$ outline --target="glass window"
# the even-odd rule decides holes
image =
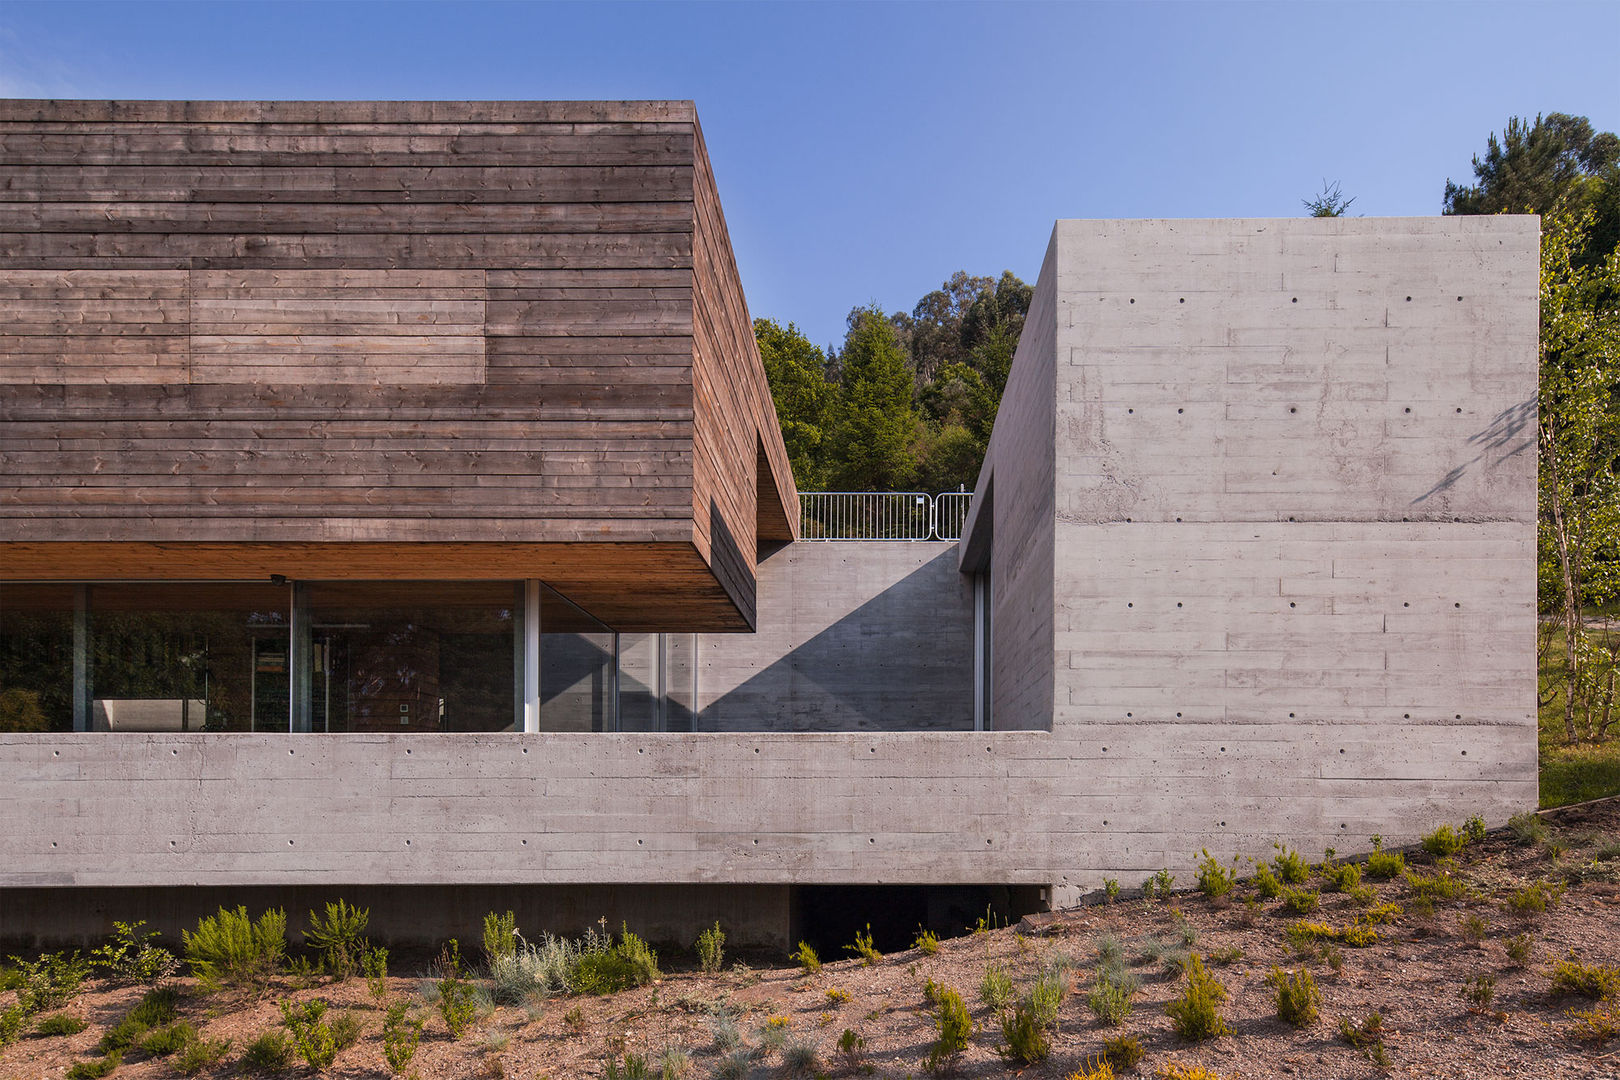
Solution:
[[[616,713],[616,659],[615,636],[605,625],[547,586],[541,585],[540,652],[540,731],[614,731]]]
[[[295,725],[298,729],[325,732],[485,732],[521,729],[518,651],[522,585],[515,582],[315,582],[299,585],[300,645],[309,659],[308,714]]]
[[[74,587],[70,585],[9,585],[0,586],[0,732],[73,731],[73,651]]]

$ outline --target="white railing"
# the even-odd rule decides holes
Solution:
[[[890,540],[894,541],[959,540],[972,495],[964,492],[945,493],[936,497],[920,492],[801,492],[801,541],[843,540]]]

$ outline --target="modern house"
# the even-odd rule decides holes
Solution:
[[[375,926],[396,939],[464,932],[486,909],[514,907],[523,926],[575,929],[604,917],[675,939],[718,917],[739,942],[842,934],[842,920],[954,926],[989,902],[1010,913],[1071,902],[1112,876],[1132,886],[1163,866],[1185,877],[1202,847],[1222,855],[1396,842],[1478,812],[1493,824],[1536,803],[1535,440],[1538,222],[1533,218],[1057,222],[986,461],[963,525],[887,539],[800,539],[828,533],[830,499],[800,499],[786,461],[701,132],[691,103],[44,102],[0,101],[0,833],[0,940],[74,937],[143,916],[169,932],[222,902],[307,907],[337,895],[372,906]],[[881,497],[846,503],[833,533],[869,537]]]

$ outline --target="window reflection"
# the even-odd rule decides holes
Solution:
[[[614,729],[615,708],[615,638],[610,629],[548,586],[541,585],[540,652],[540,731],[597,732]]]
[[[0,732],[73,731],[73,640],[74,588],[70,585],[0,585]]]

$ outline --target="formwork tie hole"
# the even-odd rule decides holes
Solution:
[[[757,756],[760,752],[760,749],[756,746],[753,750],[753,751]]]
[[[644,754],[646,749],[638,747],[638,754]]]
[[[875,837],[869,837],[869,844],[875,844]]]
[[[290,839],[287,842],[289,846],[294,846],[294,840]]]
[[[752,842],[753,846],[758,846],[760,840],[756,839],[755,838]]]
[[[1459,303],[1460,302],[1464,299],[1463,296],[1457,296],[1456,299]]]
[[[1177,523],[1181,523],[1183,519],[1180,517],[1176,517],[1175,520]]]
[[[1291,303],[1293,303],[1297,304],[1298,300],[1297,297],[1295,297],[1291,299]]]
[[[1461,714],[1455,714],[1454,719],[1459,720],[1463,719],[1462,718]]]
[[[172,848],[176,846],[176,841],[172,840],[168,842]]]
[[[993,843],[992,839],[988,838],[987,837],[985,841],[987,845],[991,845]]]
[[[638,846],[643,846],[645,840],[638,838],[637,843]]]
[[[1133,602],[1128,602],[1127,605],[1128,608],[1133,608],[1134,606]]]
[[[1454,608],[1460,609],[1460,602],[1455,602],[1454,604]]]
[[[869,752],[874,753],[875,753],[875,746],[871,747],[869,747]]]
[[[1410,606],[1409,602],[1403,602],[1403,608],[1409,608]]]
[[[522,846],[527,846],[528,840],[523,838],[520,842]]]
[[[412,842],[412,841],[408,839],[404,841],[406,846],[411,846]]]
[[[171,749],[171,755],[177,755],[179,750],[175,749]]]
[[[1176,606],[1178,609],[1183,607],[1183,606],[1182,602],[1177,602]]]
[[[1175,714],[1177,718],[1181,718],[1182,716],[1182,712],[1178,712]]]
[[[526,755],[529,751],[530,750],[526,747],[522,749],[522,753]]]
[[[1179,414],[1183,414],[1184,412],[1184,408],[1178,407],[1177,412]]]
[[[1456,413],[1460,414],[1464,411],[1461,407],[1457,407],[1455,411],[1456,411]]]
[[[1134,304],[1136,302],[1135,298],[1131,298],[1129,301],[1130,304]]]
[[[1110,823],[1105,818],[1102,822],[1102,825],[1106,826]]]
[[[1410,713],[1406,713],[1402,715],[1404,719],[1408,719],[1412,718]]]
[[[58,846],[57,842],[53,841],[51,844],[52,848],[56,848]]]
[[[1408,414],[1412,411],[1410,407],[1405,407],[1403,410],[1404,413]]]
[[[1134,408],[1128,408],[1127,410],[1128,414],[1134,414]]]
[[[1185,302],[1185,297],[1178,299],[1178,303],[1184,304]]]
[[[1296,602],[1291,602],[1290,601],[1289,606],[1291,609],[1297,607]]]
[[[1406,296],[1405,298],[1406,302],[1411,302],[1413,298],[1410,296]]]
[[[1338,752],[1342,755],[1346,752],[1343,748],[1340,748]]]
[[[53,756],[59,757],[60,755],[60,751],[53,751]]]
[[[1291,712],[1288,714],[1289,718],[1295,718],[1295,712]]]
[[[1223,746],[1221,747],[1220,748],[1220,752],[1225,753],[1227,748]]]
[[[1461,754],[1463,756],[1467,756],[1467,751],[1462,749]]]

